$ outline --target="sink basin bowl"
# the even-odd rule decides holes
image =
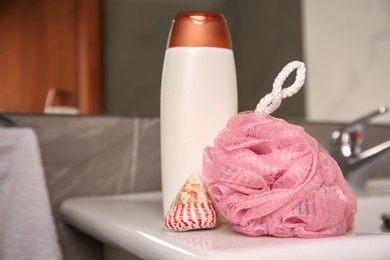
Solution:
[[[386,179],[376,179],[369,181],[364,192],[358,195],[358,211],[355,217],[355,232],[378,233],[386,232],[390,232],[390,180]]]

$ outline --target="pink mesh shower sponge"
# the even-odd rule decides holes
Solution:
[[[271,235],[281,237],[323,237],[340,235],[352,230],[354,223],[354,215],[356,211],[356,198],[344,178],[337,164],[326,151],[315,139],[306,133],[302,127],[290,124],[283,120],[272,117],[266,114],[254,112],[245,112],[232,117],[226,126],[215,139],[215,147],[206,147],[204,155],[203,181],[221,214],[231,223],[235,231],[252,236]]]

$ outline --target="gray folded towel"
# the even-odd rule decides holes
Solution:
[[[62,259],[49,201],[37,138],[33,130],[28,128],[0,128],[0,260],[53,260]]]

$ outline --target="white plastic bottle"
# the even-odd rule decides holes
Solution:
[[[202,167],[203,151],[206,145],[211,145],[218,132],[224,128],[229,118],[237,112],[237,85],[235,65],[229,31],[226,21],[222,14],[213,12],[183,12],[176,15],[171,28],[164,62],[161,92],[161,148],[162,170],[162,183],[164,216],[169,211],[170,205],[189,176],[196,170],[201,175]]]

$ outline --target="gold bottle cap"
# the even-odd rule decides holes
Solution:
[[[221,14],[217,12],[180,12],[175,17],[172,24],[167,46],[168,48],[175,47],[191,46],[216,47],[232,49],[232,45],[229,31],[225,17]]]

